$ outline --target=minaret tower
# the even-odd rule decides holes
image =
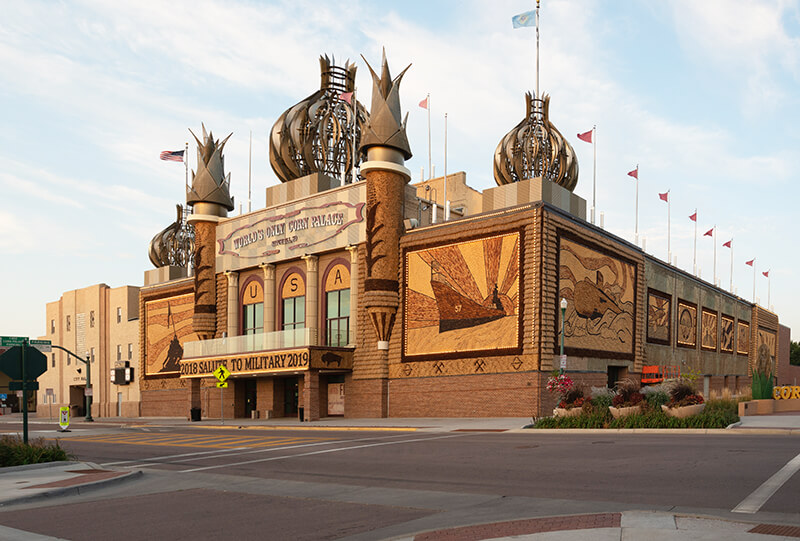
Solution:
[[[373,80],[371,111],[361,142],[361,153],[366,155],[366,161],[361,164],[361,173],[366,177],[367,193],[367,216],[366,223],[364,305],[374,329],[376,341],[373,345],[367,342],[367,356],[358,375],[354,373],[354,377],[368,377],[380,382],[381,405],[379,415],[387,416],[388,350],[399,302],[399,275],[400,271],[399,240],[403,230],[403,216],[406,185],[412,176],[403,163],[412,156],[406,134],[406,118],[402,120],[399,96],[399,84],[408,67],[395,78],[391,78],[384,50],[380,76],[367,64]]]

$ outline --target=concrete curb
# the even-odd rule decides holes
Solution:
[[[140,470],[133,470],[124,473],[114,478],[92,481],[67,487],[55,487],[38,493],[11,499],[4,501],[0,501],[0,508],[27,503],[57,497],[68,495],[76,495],[127,481],[136,477],[141,477],[144,473]]]
[[[527,429],[523,428],[507,430],[506,432],[515,433],[555,434],[676,434],[715,435],[753,435],[757,434],[776,435],[800,436],[800,429],[790,428],[742,428],[738,427],[733,429],[729,428],[721,429],[648,429],[644,428],[638,429],[582,429],[578,428],[552,429]]]

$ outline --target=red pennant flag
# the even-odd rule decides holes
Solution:
[[[711,229],[704,233],[704,236],[713,236],[714,228],[712,227]]]
[[[724,247],[732,248],[732,239],[722,245]]]
[[[689,216],[689,219],[694,222],[698,221],[697,220],[697,213],[695,210],[695,213]]]
[[[588,143],[592,143],[592,136],[593,130],[590,130],[584,133],[576,134],[579,139]]]
[[[770,272],[769,270],[765,272],[762,272],[763,275],[768,278],[769,276],[769,272]]]
[[[638,164],[636,168],[636,169],[633,170],[627,173],[627,175],[632,177],[638,179]]]
[[[347,102],[349,104],[347,105],[352,105],[352,98],[353,92],[342,92],[339,96],[340,99]]]
[[[667,202],[669,202],[669,191],[664,193],[659,193],[659,198],[664,201]]]
[[[426,98],[419,102],[419,106],[424,109],[428,109],[428,105],[429,97],[426,97]]]
[[[746,264],[747,265],[752,267],[754,264],[755,258],[753,259],[745,262]]]

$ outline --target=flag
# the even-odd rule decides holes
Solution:
[[[724,247],[732,248],[732,239],[722,245]]]
[[[698,221],[697,220],[697,213],[695,210],[695,213],[689,216],[689,219],[694,222]]]
[[[745,264],[751,266],[751,268],[754,264],[755,258],[749,261],[746,261]]]
[[[636,169],[633,170],[627,173],[627,175],[637,179],[638,181],[638,164],[636,168]]]
[[[160,153],[160,160],[183,162],[184,150],[178,151],[164,151]]]
[[[588,143],[592,143],[592,136],[593,130],[590,130],[584,133],[578,134],[576,135],[579,139]]]
[[[352,99],[353,93],[352,91],[350,92],[344,92],[340,93],[339,98],[344,101],[348,103],[348,105],[352,105]]]
[[[423,108],[424,109],[428,109],[428,107],[429,97],[426,97],[426,98],[419,102],[419,107]]]
[[[516,15],[512,17],[512,24],[514,29],[518,28],[525,27],[535,26],[536,22],[536,11],[532,10]]]
[[[659,198],[664,201],[667,202],[669,202],[669,191],[664,193],[659,193]]]
[[[712,227],[711,229],[704,233],[704,236],[713,236],[714,228]]]
[[[762,272],[763,275],[768,278],[769,276],[769,274],[770,270],[767,270],[769,271]]]

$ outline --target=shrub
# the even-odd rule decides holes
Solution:
[[[46,442],[43,438],[37,438],[25,444],[20,436],[10,436],[6,435],[0,438],[0,467],[5,467],[39,463],[70,460],[74,457],[61,447],[58,441],[51,443]]]
[[[630,378],[616,382],[616,395],[611,402],[614,407],[628,407],[640,404],[644,398],[644,395],[640,392],[638,384]]]
[[[667,405],[670,407],[679,407],[701,404],[705,401],[702,396],[696,393],[693,383],[688,380],[681,379],[673,382],[668,386],[670,399]]]

